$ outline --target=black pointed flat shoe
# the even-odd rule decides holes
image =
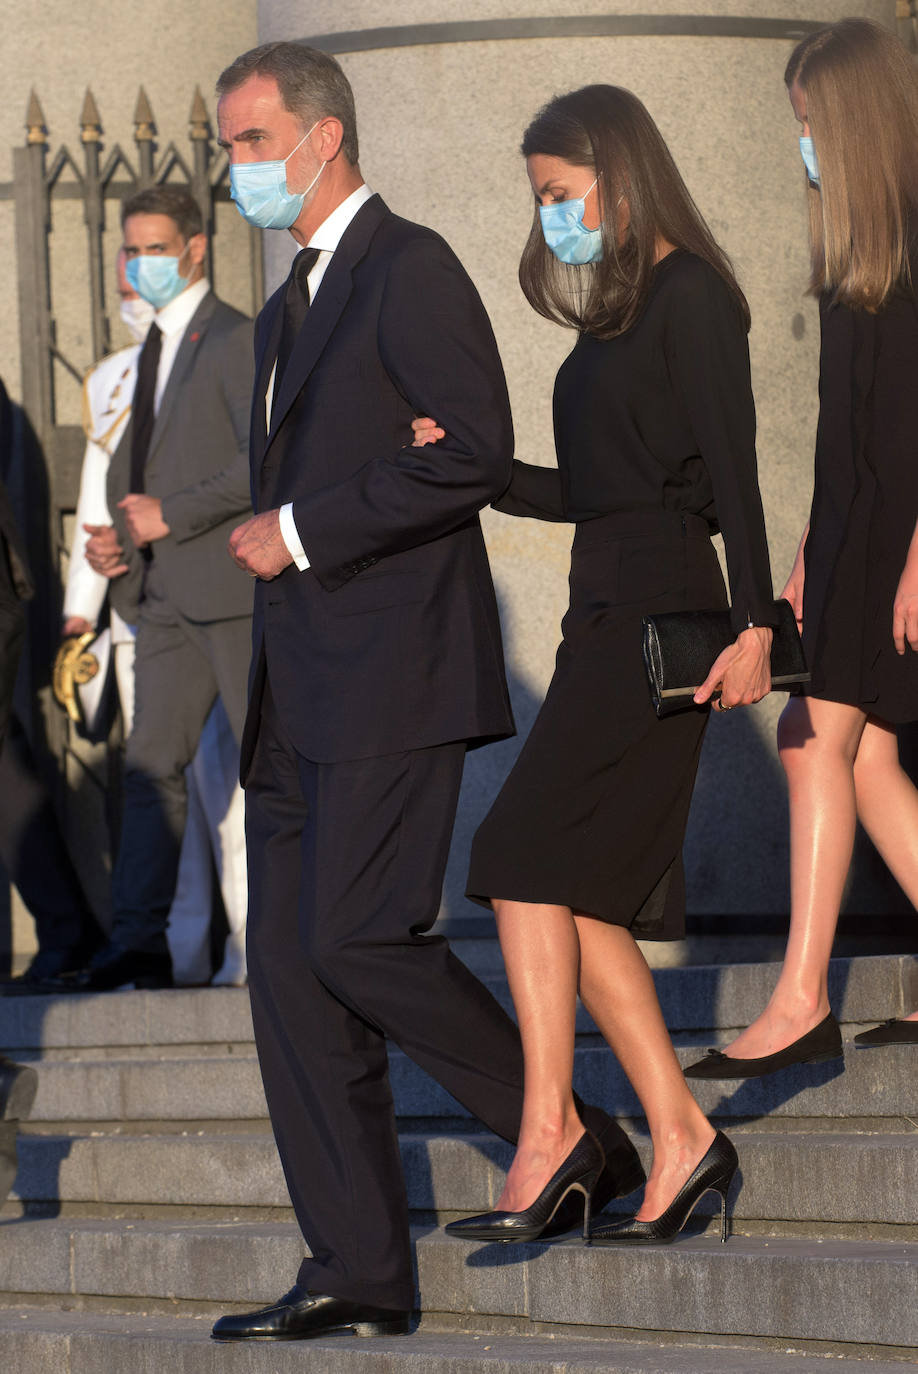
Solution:
[[[590,1222],[592,1193],[605,1163],[603,1150],[593,1135],[585,1130],[578,1142],[531,1206],[522,1212],[495,1211],[447,1223],[446,1230],[454,1238],[490,1242],[522,1242],[536,1240],[548,1227],[561,1205],[572,1192],[580,1193],[583,1198],[583,1238],[588,1238]]]
[[[732,1057],[715,1049],[709,1049],[705,1058],[684,1068],[684,1077],[691,1079],[744,1079],[762,1076],[796,1064],[828,1062],[843,1056],[841,1032],[831,1011],[822,1022],[783,1050],[757,1058],[742,1058]]]
[[[598,1222],[591,1228],[590,1241],[596,1245],[612,1245],[622,1243],[666,1244],[674,1240],[685,1225],[699,1200],[708,1191],[716,1192],[721,1197],[721,1241],[726,1242],[728,1232],[727,1195],[738,1166],[738,1158],[732,1142],[719,1130],[711,1145],[692,1174],[671,1203],[659,1217],[648,1221],[640,1221],[635,1218],[617,1222]]]
[[[918,1044],[918,1021],[891,1018],[881,1024],[854,1036],[854,1043],[861,1047],[872,1047],[893,1044]]]

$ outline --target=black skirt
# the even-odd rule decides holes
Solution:
[[[486,905],[491,898],[564,906],[631,929],[638,939],[680,939],[684,932],[684,878],[681,853],[708,708],[692,708],[658,720],[652,706],[641,651],[643,615],[659,611],[721,608],[727,604],[722,575],[705,520],[693,515],[650,510],[604,516],[578,524],[572,548],[569,608],[562,623],[562,640],[548,693],[521,753],[473,842],[467,896]]]

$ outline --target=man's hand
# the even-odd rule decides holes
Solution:
[[[111,579],[122,575],[128,571],[128,565],[123,560],[123,550],[113,526],[84,524],[83,528],[90,536],[85,547],[85,554],[87,561],[94,571]]]
[[[280,531],[280,512],[276,509],[256,515],[238,527],[231,533],[228,543],[229,553],[238,566],[253,576],[270,581],[294,561]]]
[[[64,620],[62,627],[61,634],[62,639],[64,639],[76,636],[80,636],[93,630],[95,628],[85,618],[78,616],[70,616]]]
[[[123,510],[130,535],[136,547],[141,548],[170,534],[170,528],[162,518],[162,501],[158,498],[143,494],[131,493],[118,502],[118,507]]]

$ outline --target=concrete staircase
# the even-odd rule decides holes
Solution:
[[[13,1194],[0,1218],[0,1359],[5,1374],[234,1374],[310,1369],[329,1374],[516,1374],[616,1374],[720,1374],[728,1371],[824,1373],[830,1356],[878,1374],[914,1360],[918,1346],[918,1048],[846,1049],[846,1063],[799,1068],[749,1083],[696,1084],[701,1105],[729,1130],[741,1156],[742,1182],[735,1190],[733,1236],[723,1247],[704,1216],[672,1246],[593,1250],[575,1239],[554,1245],[476,1246],[445,1238],[440,1226],[452,1216],[493,1206],[511,1150],[480,1131],[451,1099],[396,1050],[390,1055],[416,1241],[421,1323],[412,1337],[366,1341],[348,1337],[288,1345],[219,1346],[208,1339],[214,1316],[270,1302],[292,1282],[302,1250],[267,1121],[244,990],[205,989],[86,997],[0,997],[0,1047],[40,1069],[34,1117],[20,1139],[20,1168]],[[684,1062],[741,1025],[763,1004],[777,971],[774,965],[662,968],[654,975]],[[899,955],[834,961],[832,995],[848,1043],[856,1030],[918,1004],[918,961]],[[635,1140],[646,1155],[646,1137],[631,1090],[582,1012],[576,1072],[580,1091],[632,1123]],[[459,940],[457,951],[506,998],[498,951],[490,940]]]

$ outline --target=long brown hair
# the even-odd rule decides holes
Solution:
[[[555,98],[540,110],[522,136],[522,155],[548,155],[591,170],[599,178],[603,253],[600,261],[579,267],[560,263],[544,242],[538,204],[519,268],[519,281],[528,301],[540,315],[605,340],[629,330],[641,313],[649,291],[659,237],[706,260],[720,274],[736,298],[749,329],[749,309],[726,254],[720,249],[686,187],[659,131],[640,99],[621,87],[595,84]],[[616,207],[621,196],[627,200],[631,222],[619,244]]]
[[[834,23],[806,37],[793,51],[784,76],[789,88],[796,82],[806,97],[807,120],[820,169],[820,189],[809,189],[812,266],[810,289],[815,294],[829,289],[837,301],[876,312],[896,289],[910,284],[909,242],[918,229],[918,66],[898,38],[876,22],[853,18]]]

